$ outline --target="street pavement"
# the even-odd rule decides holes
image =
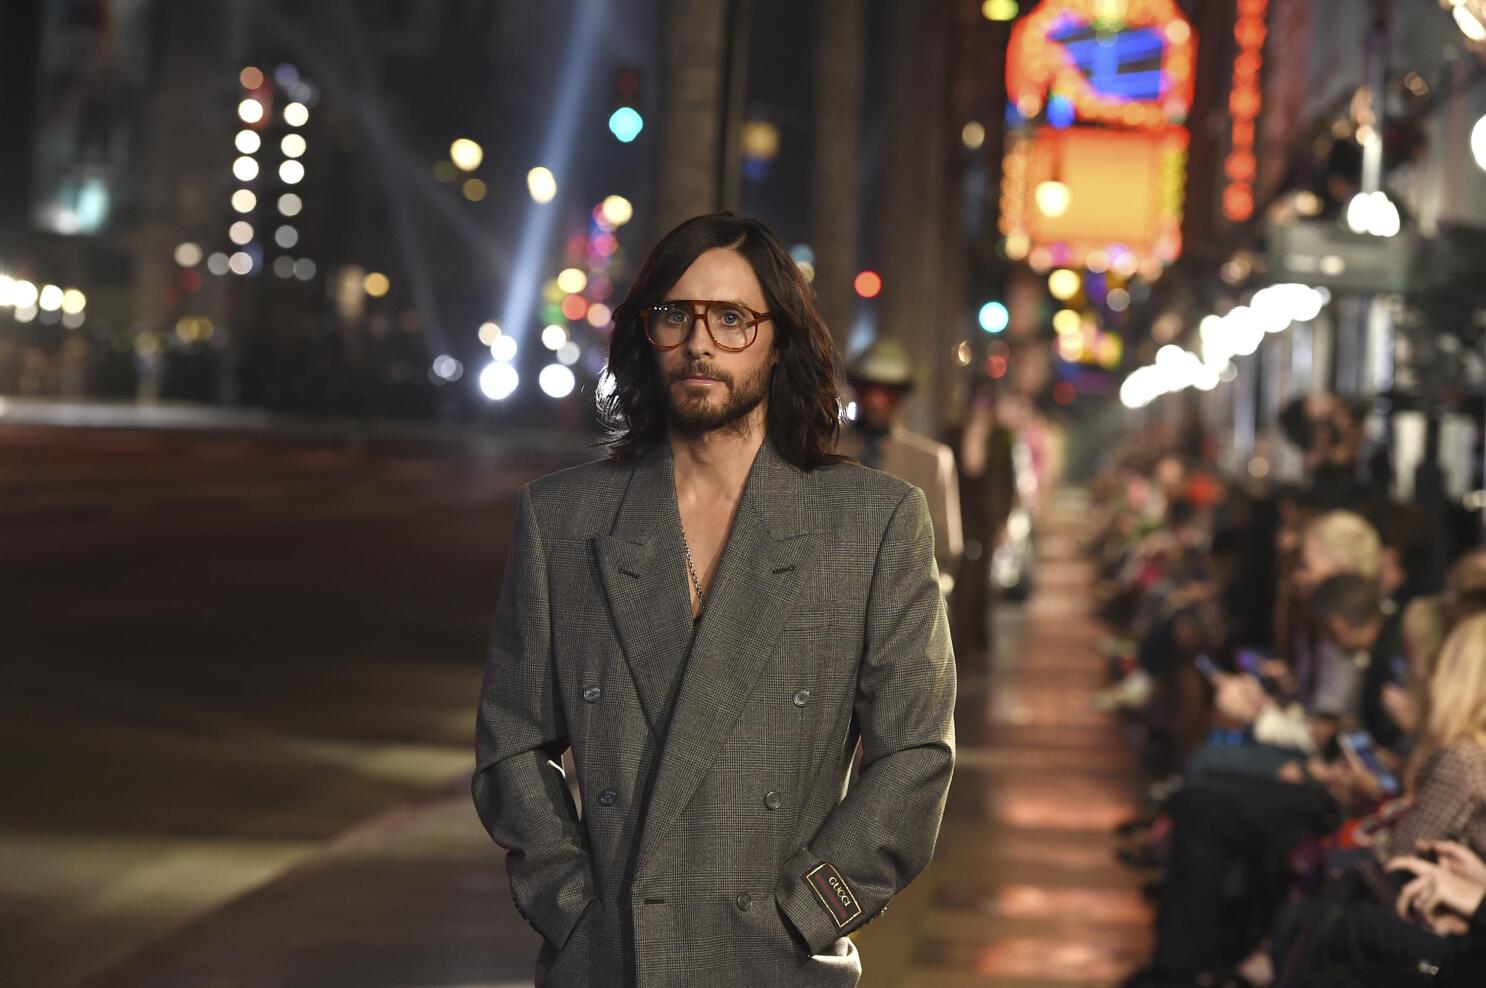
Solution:
[[[1112,827],[1133,812],[1139,777],[1119,722],[1091,710],[1088,696],[1102,685],[1097,625],[1089,614],[1090,567],[1076,555],[1083,502],[1065,495],[1042,531],[1036,591],[1027,606],[1003,606],[997,616],[998,656],[962,656],[958,767],[936,857],[926,872],[856,937],[865,965],[863,988],[1098,986],[1115,984],[1141,961],[1149,945],[1150,910],[1138,891],[1139,878],[1114,865]],[[514,912],[500,859],[474,815],[461,777],[444,789],[374,818],[276,879],[195,921],[111,969],[89,988],[180,988],[221,985],[264,988],[493,988],[530,984],[537,938]]]
[[[467,774],[487,626],[499,589],[516,492],[526,479],[595,455],[568,438],[465,435],[449,442],[429,430],[357,427],[356,431],[259,421],[171,420],[168,429],[141,429],[94,410],[90,427],[59,428],[0,417],[0,826],[0,987],[67,988],[83,983],[212,910],[315,858],[347,831]],[[54,417],[81,414],[58,405]]]

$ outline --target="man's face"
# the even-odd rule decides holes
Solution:
[[[713,342],[701,317],[695,319],[685,343],[670,350],[657,352],[661,383],[665,391],[671,427],[683,433],[696,434],[722,429],[745,429],[750,413],[766,402],[771,370],[776,361],[773,320],[759,323],[755,340],[747,349],[737,352],[722,350]],[[686,299],[736,302],[762,313],[768,310],[763,290],[749,262],[735,250],[715,248],[700,255],[665,295],[665,299]]]
[[[1328,637],[1342,650],[1348,652],[1358,652],[1370,649],[1376,641],[1381,631],[1381,622],[1372,621],[1359,625],[1338,616],[1333,615],[1328,618],[1327,625]]]
[[[858,418],[861,423],[872,429],[879,430],[887,430],[891,425],[893,417],[902,397],[901,390],[873,384],[863,384],[857,389]]]

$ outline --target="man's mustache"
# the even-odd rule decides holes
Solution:
[[[713,379],[731,386],[732,380],[730,376],[708,365],[700,363],[689,363],[671,375],[671,381],[679,381],[689,377],[704,377]]]

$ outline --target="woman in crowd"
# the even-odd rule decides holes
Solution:
[[[1437,864],[1464,864],[1486,853],[1486,614],[1469,617],[1450,633],[1428,685],[1426,718],[1418,734],[1409,772],[1413,801],[1408,811],[1379,843],[1378,854],[1394,858],[1389,869],[1416,877],[1393,901],[1357,901],[1343,906],[1317,938],[1311,957],[1296,964],[1301,979],[1291,978],[1288,983],[1304,985],[1315,970],[1333,966],[1379,970],[1418,971],[1420,963],[1437,968],[1449,959],[1472,951],[1482,943],[1466,935],[1480,898],[1468,910],[1455,908],[1467,904],[1459,896],[1461,883],[1446,878],[1438,868],[1414,857],[1416,849],[1438,853],[1442,842],[1458,842],[1462,850],[1448,852]]]

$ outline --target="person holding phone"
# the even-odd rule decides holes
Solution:
[[[1374,899],[1345,900],[1332,922],[1323,924],[1313,942],[1294,949],[1287,963],[1275,965],[1295,972],[1284,984],[1306,984],[1329,967],[1385,970],[1393,966],[1463,964],[1483,979],[1460,983],[1486,984],[1486,969],[1472,955],[1478,944],[1463,935],[1481,900],[1470,900],[1466,886],[1454,877],[1478,874],[1471,861],[1486,855],[1486,660],[1486,614],[1461,621],[1446,641],[1428,686],[1428,720],[1423,724],[1406,776],[1406,788],[1413,800],[1407,812],[1374,844],[1374,859],[1358,866],[1367,870],[1382,862],[1400,881],[1398,890],[1377,888]],[[1419,852],[1436,855],[1437,861],[1426,861]]]

